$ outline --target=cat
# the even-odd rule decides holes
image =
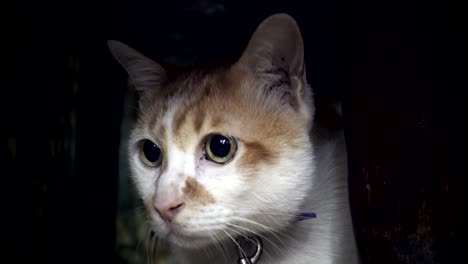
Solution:
[[[303,41],[297,22],[288,14],[275,14],[264,20],[258,27],[240,58],[231,66],[204,72],[195,70],[170,79],[162,66],[121,42],[110,40],[108,45],[112,54],[128,73],[129,79],[139,94],[139,116],[129,140],[129,161],[136,188],[146,207],[154,233],[171,243],[173,263],[237,263],[240,257],[239,238],[256,238],[261,241],[263,250],[258,263],[359,263],[348,198],[346,147],[342,131],[327,134],[319,133],[314,122],[315,109],[312,91],[307,83],[305,70]],[[316,218],[297,222],[297,216],[305,212],[316,214]]]

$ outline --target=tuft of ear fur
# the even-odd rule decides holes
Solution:
[[[108,46],[113,57],[122,65],[129,75],[130,82],[140,94],[140,106],[143,100],[146,96],[146,94],[152,90],[159,89],[166,79],[166,73],[162,66],[138,52],[125,44],[115,40],[108,40]]]
[[[308,108],[310,103],[308,98],[309,94],[305,73],[303,40],[298,26],[295,20],[290,16],[286,14],[275,14],[264,20],[258,27],[249,42],[246,49],[237,63],[249,69],[260,79],[265,83],[264,88],[267,93],[271,92],[281,97],[281,101],[289,104],[297,111],[306,110],[301,108]]]

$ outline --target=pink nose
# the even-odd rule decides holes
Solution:
[[[155,208],[156,210],[163,219],[168,222],[171,222],[176,215],[182,210],[185,204],[184,203],[181,199],[177,199],[167,203],[162,203],[156,202],[155,204]]]

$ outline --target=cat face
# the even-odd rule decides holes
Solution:
[[[112,53],[127,70],[133,83],[140,92],[140,114],[129,143],[129,159],[137,189],[147,208],[154,231],[160,236],[184,247],[199,247],[220,239],[231,239],[241,234],[268,232],[284,228],[296,215],[313,181],[313,155],[309,134],[313,117],[313,108],[305,77],[302,40],[295,21],[287,15],[275,15],[264,21],[253,35],[246,50],[238,62],[229,68],[206,73],[192,72],[168,81],[161,66],[121,43],[113,41],[108,43]]]

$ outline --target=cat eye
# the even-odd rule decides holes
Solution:
[[[140,158],[143,162],[145,164],[148,166],[152,167],[156,167],[160,165],[162,161],[162,154],[160,149],[156,144],[149,140],[144,140],[140,146]]]
[[[205,147],[205,154],[207,159],[219,164],[223,164],[229,161],[233,158],[235,153],[237,149],[237,144],[235,139],[231,137],[227,137],[219,134],[215,134],[209,136],[206,142]]]

